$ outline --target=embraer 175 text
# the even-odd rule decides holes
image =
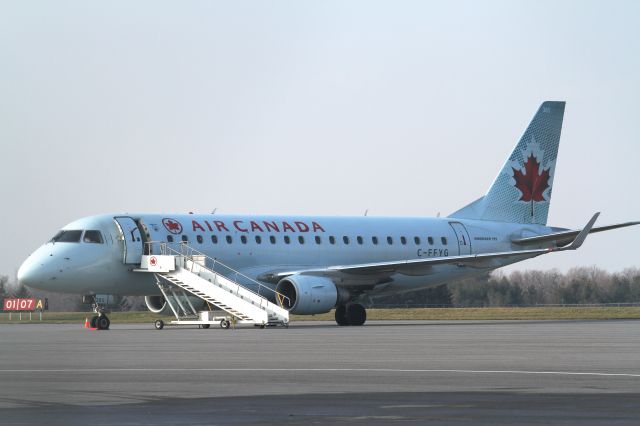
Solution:
[[[446,217],[299,217],[179,214],[137,214],[92,216],[73,221],[28,257],[19,269],[18,280],[27,286],[57,292],[78,293],[90,296],[98,294],[144,295],[147,306],[153,313],[172,312],[177,319],[212,318],[211,311],[223,311],[227,318],[263,326],[274,324],[288,325],[289,313],[307,315],[325,313],[334,308],[338,325],[363,325],[366,319],[366,312],[362,304],[363,298],[411,291],[472,276],[547,253],[580,248],[588,234],[638,224],[634,222],[594,227],[598,214],[594,214],[582,229],[574,230],[547,226],[547,222],[564,111],[565,102],[544,102],[500,171],[486,195]],[[97,314],[91,322],[99,329],[109,328],[109,320],[99,305],[94,304]]]

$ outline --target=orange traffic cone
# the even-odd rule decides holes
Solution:
[[[86,318],[85,321],[84,328],[91,328],[88,318]]]

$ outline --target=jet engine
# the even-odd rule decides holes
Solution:
[[[295,314],[310,315],[324,313],[329,311],[337,304],[339,297],[339,291],[333,281],[325,277],[321,277],[295,274],[281,280],[276,287],[277,292],[287,297],[283,302],[283,307]]]

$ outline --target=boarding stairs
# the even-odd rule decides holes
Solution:
[[[278,325],[289,326],[289,312],[281,306],[287,302],[287,297],[266,286],[183,243],[176,246],[169,243],[153,243],[146,243],[140,266],[136,271],[154,273],[159,288],[178,321],[199,315],[187,295],[194,296],[230,315],[235,323],[260,325],[258,326]],[[281,304],[279,305],[267,299],[269,294]],[[244,286],[241,282],[256,288],[256,292]]]

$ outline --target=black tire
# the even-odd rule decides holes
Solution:
[[[355,303],[347,306],[346,311],[346,317],[349,324],[353,326],[359,326],[363,325],[366,321],[366,311],[364,307],[359,304]]]
[[[230,327],[230,321],[223,319],[220,323],[220,327],[224,329],[229,329]]]
[[[155,328],[158,330],[162,330],[164,326],[164,322],[161,320],[156,320],[154,323]]]
[[[96,328],[99,330],[108,330],[110,325],[110,321],[108,317],[103,315],[97,318],[96,323]]]
[[[347,310],[345,305],[338,305],[336,308],[335,313],[335,317],[336,323],[340,326],[346,326],[350,325],[350,324],[347,318]]]
[[[210,324],[203,324],[200,326],[204,329],[208,329],[210,328]]]
[[[97,322],[98,316],[93,316],[91,319],[90,324],[91,328],[97,328]]]

